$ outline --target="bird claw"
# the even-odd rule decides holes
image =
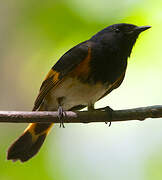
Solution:
[[[108,106],[107,105],[104,109],[108,114],[109,120],[110,118],[109,124],[109,128],[111,126],[112,122],[113,121],[111,121],[113,116],[112,115],[114,110]],[[107,124],[109,122],[104,122]]]
[[[109,121],[109,125],[108,126],[110,127],[112,123],[113,122]],[[105,122],[105,124],[108,124],[108,122]]]
[[[66,115],[66,114],[62,107],[60,106],[59,105],[58,112],[58,117],[60,121],[60,129],[61,127],[65,128],[64,124],[63,119]]]
[[[108,106],[105,107],[96,109],[94,110],[97,111],[103,111],[107,112],[109,120],[109,127],[110,127],[112,123],[111,119],[112,120],[113,115],[112,115],[114,111],[113,109]],[[108,122],[105,122],[105,124],[108,124]]]

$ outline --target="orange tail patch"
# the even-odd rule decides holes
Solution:
[[[8,150],[7,154],[7,158],[8,160],[12,160],[14,161],[19,160],[22,162],[24,162],[28,160],[38,153],[37,152],[40,150],[40,149],[49,131],[53,124],[49,123],[34,123],[30,124],[21,136],[12,144]]]

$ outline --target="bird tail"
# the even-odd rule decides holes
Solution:
[[[23,134],[9,147],[7,154],[7,158],[8,160],[12,160],[14,161],[19,160],[22,162],[24,162],[28,160],[38,153],[49,131],[53,124],[54,123],[31,123],[25,130]]]

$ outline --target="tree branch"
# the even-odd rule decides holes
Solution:
[[[158,105],[154,106],[142,107],[138,108],[121,110],[116,110],[112,112],[112,117],[108,115],[108,113],[104,111],[96,111],[92,112],[86,111],[79,111],[75,112],[69,111],[66,112],[66,117],[64,117],[64,123],[81,123],[102,122],[113,122],[117,121],[138,120],[144,120],[147,118],[158,118],[162,117],[162,105]],[[60,121],[58,118],[58,112],[51,112],[45,111],[35,112],[19,111],[21,112],[15,111],[0,111],[0,122],[11,123],[29,123],[34,122],[47,123],[47,122],[60,123]]]

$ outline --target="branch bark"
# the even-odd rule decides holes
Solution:
[[[162,116],[162,105],[158,105],[154,106],[142,107],[138,108],[121,110],[116,110],[112,112],[112,117],[109,116],[107,112],[103,111],[95,111],[91,112],[87,111],[80,111],[74,112],[70,111],[66,111],[66,117],[64,117],[64,123],[82,123],[103,122],[114,122],[118,121],[139,120],[144,120],[147,118],[161,118]],[[56,123],[60,123],[60,121],[58,118],[58,112],[41,111],[37,112],[17,111],[0,111],[0,122],[7,123],[31,123],[36,122],[45,123],[49,122]]]

